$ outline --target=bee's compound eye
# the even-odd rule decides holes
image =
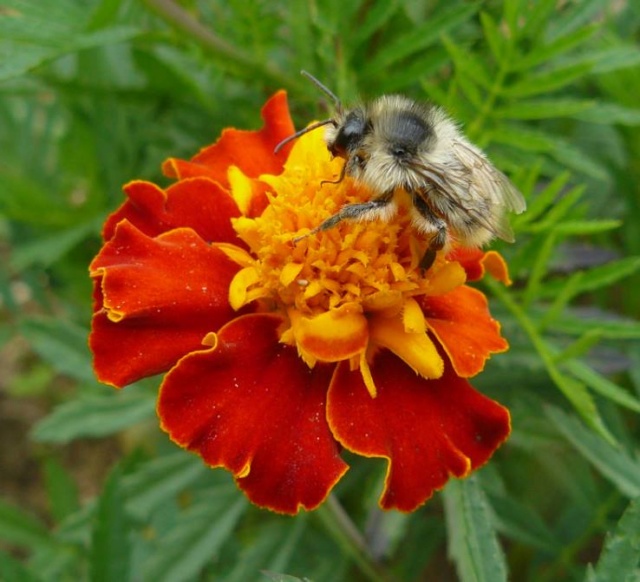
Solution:
[[[365,120],[361,114],[357,111],[353,111],[347,115],[343,124],[339,129],[334,142],[331,146],[331,153],[338,156],[345,157],[359,146],[366,132],[367,128]]]

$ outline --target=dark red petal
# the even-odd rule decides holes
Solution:
[[[257,131],[238,130],[233,128],[225,129],[217,143],[203,149],[189,161],[174,159],[168,159],[162,167],[167,176],[181,179],[196,176],[207,176],[222,184],[225,188],[229,187],[227,172],[229,166],[234,165],[241,169],[244,174],[251,178],[256,178],[263,174],[279,174],[282,170],[292,144],[288,144],[275,155],[274,150],[276,145],[295,131],[289,112],[286,93],[281,90],[267,101],[262,110],[262,117],[265,123],[264,127]]]
[[[385,509],[413,510],[430,498],[434,491],[444,486],[450,476],[462,477],[486,462],[510,433],[509,413],[505,408],[475,390],[467,381],[456,376],[450,366],[446,366],[444,375],[439,380],[423,380],[397,357],[386,350],[378,354],[372,367],[372,374],[378,391],[377,398],[371,398],[363,382],[360,371],[350,371],[347,362],[339,365],[330,388],[328,398],[328,419],[333,434],[344,447],[358,454],[369,457],[382,457],[389,460],[384,492],[380,499],[380,505]]]
[[[508,271],[508,267],[502,256],[496,251],[485,251],[475,248],[459,247],[447,254],[447,260],[459,262],[466,272],[467,277],[467,281],[474,281],[482,279],[487,271],[495,279],[502,282],[507,285],[511,284]]]
[[[239,267],[217,249],[211,247],[190,229],[178,229],[154,238],[148,237],[126,221],[118,226],[114,236],[102,249],[91,265],[91,274],[102,287],[93,297],[102,304],[96,306],[90,341],[96,374],[101,381],[120,387],[134,381],[169,369],[181,357],[190,351],[202,349],[202,339],[208,333],[217,329],[236,315],[228,303],[228,286]]]
[[[430,330],[437,338],[450,359],[457,374],[463,377],[471,377],[481,372],[492,353],[498,353],[508,350],[508,343],[500,334],[500,324],[490,316],[486,297],[479,291],[467,286],[460,286],[446,294],[438,296],[423,296],[419,300]]]
[[[329,430],[325,416],[325,399],[334,366],[320,365],[311,370],[302,361],[293,348],[279,343],[277,329],[283,320],[274,315],[254,314],[237,318],[219,331],[217,346],[209,350],[188,355],[167,375],[159,393],[158,412],[164,429],[176,443],[198,453],[211,467],[223,467],[234,473],[238,484],[252,502],[279,512],[293,514],[301,507],[312,509],[320,504],[347,469],[338,452],[338,447]]]
[[[123,188],[129,199],[107,219],[103,229],[103,235],[106,241],[112,237],[118,224],[125,219],[149,236],[155,236],[179,227],[189,227],[196,231],[202,239],[208,242],[229,242],[244,247],[231,225],[231,219],[240,215],[239,209],[229,193],[216,183],[206,178],[195,178],[181,181],[171,186],[164,191],[153,183],[142,181],[132,181]]]

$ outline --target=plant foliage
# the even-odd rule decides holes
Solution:
[[[263,0],[145,0],[56,1],[6,0],[0,7],[0,248],[0,357],[3,363],[1,448],[15,453],[0,468],[4,481],[0,506],[0,579],[28,581],[89,580],[245,581],[250,580],[462,580],[600,581],[640,579],[640,465],[636,454],[640,443],[640,199],[640,11],[634,2],[485,0],[267,2]],[[494,311],[512,348],[495,359],[475,384],[510,408],[514,432],[509,442],[475,478],[453,483],[413,515],[380,514],[374,495],[382,466],[351,458],[353,468],[332,501],[316,513],[288,519],[248,506],[226,473],[208,470],[188,454],[172,449],[154,425],[155,383],[150,380],[119,394],[95,383],[85,340],[91,311],[91,288],[85,269],[100,245],[99,229],[106,215],[121,203],[121,185],[136,177],[162,182],[159,165],[168,155],[187,157],[215,138],[224,126],[257,127],[259,106],[276,88],[287,88],[298,125],[323,115],[317,90],[297,74],[301,68],[312,72],[346,101],[397,91],[441,104],[513,179],[528,201],[528,211],[513,221],[518,243],[500,248],[509,261],[513,287],[488,284]],[[85,447],[98,459],[85,471],[74,455]]]

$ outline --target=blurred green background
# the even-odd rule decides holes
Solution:
[[[283,574],[314,580],[612,581],[640,579],[640,511],[633,500],[640,495],[640,323],[640,4],[631,0],[377,1],[160,0],[4,0],[0,8],[0,580],[74,580],[291,580]],[[413,515],[383,514],[375,507],[385,464],[349,457],[352,469],[337,489],[337,498],[315,513],[286,518],[249,506],[226,472],[207,470],[196,457],[175,449],[157,427],[154,406],[157,377],[118,392],[96,383],[86,342],[91,313],[91,287],[86,268],[101,245],[100,228],[106,216],[123,202],[121,185],[136,177],[167,184],[159,169],[165,157],[190,157],[228,126],[258,129],[260,105],[278,88],[287,88],[296,125],[327,116],[318,91],[298,74],[301,68],[312,72],[347,102],[395,91],[443,105],[523,191],[530,209],[513,221],[518,241],[500,248],[509,261],[515,284],[508,289],[490,283],[484,288],[513,348],[495,358],[473,384],[512,410],[513,437],[473,479],[452,483]]]

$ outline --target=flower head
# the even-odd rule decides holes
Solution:
[[[135,181],[124,186],[128,200],[105,222],[105,244],[89,269],[95,282],[95,311],[90,341],[97,376],[118,388],[146,376],[165,372],[157,405],[162,427],[176,443],[199,454],[210,466],[228,468],[245,494],[255,503],[286,514],[317,507],[348,468],[339,453],[343,447],[363,456],[386,458],[389,464],[380,506],[410,511],[424,502],[452,476],[461,477],[486,462],[510,431],[507,409],[474,390],[466,379],[480,373],[491,354],[508,349],[497,322],[490,317],[485,296],[465,283],[488,273],[507,281],[506,267],[498,254],[458,249],[438,257],[427,273],[418,268],[426,243],[412,227],[406,207],[389,221],[344,223],[319,233],[312,230],[344,204],[369,199],[367,189],[348,178],[340,179],[342,160],[331,160],[319,131],[310,132],[276,154],[273,147],[294,131],[282,91],[269,100],[262,111],[265,125],[259,132],[226,130],[219,141],[188,161],[170,159],[164,173],[177,180],[165,190],[147,182]]]

